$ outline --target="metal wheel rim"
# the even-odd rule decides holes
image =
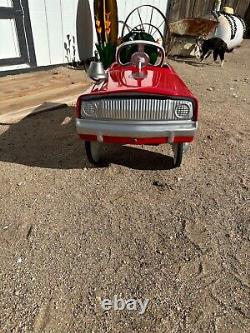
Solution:
[[[164,15],[160,9],[154,6],[150,5],[142,5],[135,8],[135,9],[131,11],[125,20],[124,23],[121,34],[122,38],[125,36],[125,31],[126,27],[128,31],[129,32],[133,30],[133,27],[130,31],[130,28],[128,24],[128,22],[131,16],[137,12],[137,14],[139,17],[141,22],[141,26],[144,27],[144,25],[148,25],[150,26],[152,22],[153,12],[155,11],[162,16],[163,20],[160,25],[160,26],[157,27],[153,26],[153,28],[157,28],[158,31],[162,24],[165,24],[165,28],[164,29],[166,37],[164,38],[163,39],[162,43],[164,47],[166,46],[167,42],[168,40],[169,42],[169,28],[166,16]],[[142,22],[142,20],[140,10],[143,7],[150,7],[152,10],[151,14],[150,23],[146,22],[146,24]]]
[[[173,148],[174,158],[173,156],[174,165],[176,165],[177,161],[179,148],[178,144],[174,144],[172,150]]]

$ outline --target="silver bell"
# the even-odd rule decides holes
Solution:
[[[91,79],[95,81],[97,81],[106,80],[107,76],[106,72],[105,71],[102,63],[96,53],[95,59],[96,60],[91,62],[88,70],[88,74]]]

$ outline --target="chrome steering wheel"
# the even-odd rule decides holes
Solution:
[[[150,58],[148,54],[145,51],[145,46],[149,46],[153,47],[157,50],[158,56],[158,60],[157,58],[156,64],[151,64],[152,65],[161,67],[163,64],[165,60],[165,51],[163,47],[159,44],[154,42],[142,40],[137,40],[133,41],[130,41],[122,43],[117,49],[116,54],[116,62],[120,65],[131,65],[133,64],[137,66],[145,66],[149,64],[150,64]],[[131,57],[130,62],[126,63],[121,62],[121,53],[123,49],[128,47],[129,46],[137,46],[137,52],[133,53]]]

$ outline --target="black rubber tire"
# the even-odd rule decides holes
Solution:
[[[98,157],[93,156],[92,147],[92,142],[90,141],[85,141],[85,149],[87,157],[90,163],[94,165],[98,166],[102,165],[102,161],[101,157],[96,158]]]
[[[176,145],[176,149],[174,153],[173,162],[174,168],[180,167],[182,162],[184,151],[184,145],[183,143],[179,143],[177,144]]]

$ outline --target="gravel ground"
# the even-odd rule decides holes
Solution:
[[[201,101],[200,126],[197,138],[187,155],[181,168],[171,169],[170,147],[107,146],[106,150],[107,158],[112,164],[106,168],[92,168],[87,161],[82,146],[75,133],[72,107],[30,117],[13,126],[0,126],[0,208],[1,212],[0,227],[0,333],[19,332],[71,333],[76,332],[182,332],[216,332],[221,333],[250,332],[249,293],[249,238],[249,121],[250,41],[246,41],[243,47],[232,54],[226,55],[226,62],[223,70],[217,65],[176,62],[171,62]],[[143,315],[135,311],[103,311],[99,302],[106,298],[114,299],[115,294],[124,299],[149,299],[147,310]]]

